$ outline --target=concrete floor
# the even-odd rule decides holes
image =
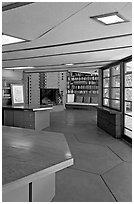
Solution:
[[[46,131],[62,132],[65,136],[68,143],[74,159],[74,165],[66,169],[61,171],[56,174],[56,194],[52,202],[118,202],[132,202],[132,150],[131,146],[121,140],[114,138],[96,126],[96,108],[91,108],[91,110],[66,110],[58,112],[51,112],[51,124],[49,128],[43,129]]]

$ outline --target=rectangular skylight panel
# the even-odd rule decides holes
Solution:
[[[19,70],[28,69],[32,69],[36,67],[11,67],[7,68],[3,68],[6,69],[13,70],[11,69],[15,70]]]
[[[124,19],[123,19],[116,15],[110,15],[112,16],[98,17],[97,19],[102,22],[108,25],[109,24],[119,23],[124,22]]]
[[[21,42],[25,41],[25,40],[13,37],[9,36],[4,34],[3,36],[2,34],[2,45],[10,44],[15,43]]]

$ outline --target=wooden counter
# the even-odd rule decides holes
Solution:
[[[102,107],[98,107],[97,110],[97,126],[104,130],[114,137],[116,138],[120,138],[121,137],[122,129],[122,113],[118,111],[113,110],[106,108]]]
[[[25,202],[32,201],[41,202],[50,201],[54,197],[55,191],[55,173],[69,166],[73,165],[73,159],[64,135],[60,133],[49,132],[41,131],[37,131],[20,128],[11,127],[7,127],[3,126],[2,133],[3,146],[2,151],[2,171],[3,193],[3,201],[12,202]]]
[[[50,124],[50,110],[52,110],[52,105],[40,106],[39,107],[35,106],[23,105],[25,106],[3,106],[3,125],[10,126],[26,128],[30,129],[41,130],[44,128],[48,127]]]

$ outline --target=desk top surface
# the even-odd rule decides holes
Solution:
[[[64,136],[62,133],[49,132],[41,131],[36,131],[27,129],[11,127],[3,126],[2,133],[2,143],[3,147],[2,148],[2,181],[3,185],[8,184],[17,180],[35,173],[65,161],[72,159],[72,156],[69,149],[68,145]]]
[[[26,110],[37,111],[45,110],[49,110],[53,108],[53,105],[50,104],[46,105],[39,106],[35,105],[28,105],[24,104],[26,105],[15,105],[17,106],[13,105],[14,106],[10,105],[4,106],[1,108],[6,109],[22,110]]]

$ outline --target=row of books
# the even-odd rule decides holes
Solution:
[[[76,89],[74,90],[84,89],[88,90],[92,89],[92,90],[96,89],[94,90],[98,89],[98,86],[96,85],[69,85],[67,86],[68,90],[71,89],[69,90]]]
[[[68,90],[67,93],[70,94],[98,94],[98,90]]]
[[[93,76],[79,77],[72,77],[74,76],[70,77],[70,76],[66,79],[69,81],[81,81],[85,80],[83,81],[88,80],[86,81],[93,80],[98,80],[98,76]]]

